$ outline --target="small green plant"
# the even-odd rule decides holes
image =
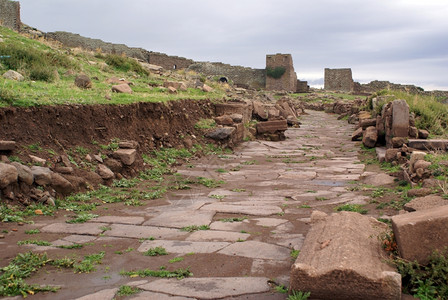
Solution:
[[[311,208],[311,206],[306,204],[304,204],[299,207],[301,208]]]
[[[35,144],[31,144],[26,147],[31,151],[34,152],[34,153],[42,150],[42,146],[41,148],[40,143],[33,143]]]
[[[324,197],[315,197],[315,200],[318,201],[325,201],[329,199],[325,197]]]
[[[87,156],[85,155],[89,154],[89,150],[88,149],[81,146],[77,146],[75,149],[75,152],[82,156]]]
[[[245,189],[236,188],[231,190],[233,192],[242,193],[240,192],[244,192],[247,190]]]
[[[68,249],[79,249],[84,247],[84,245],[82,244],[72,244],[70,245],[64,245],[56,246],[57,248]]]
[[[289,295],[288,300],[307,300],[311,295],[311,293],[309,292],[295,291],[291,291],[293,292]]]
[[[224,169],[220,168],[219,167],[216,171],[216,172],[221,173],[228,173],[228,171]]]
[[[137,185],[138,183],[138,179],[134,178],[135,179],[129,179],[123,178],[119,180],[114,180],[112,185],[115,187],[126,188],[131,188]]]
[[[245,161],[240,164],[244,165],[254,165],[258,162],[255,160],[248,160],[250,161]]]
[[[81,212],[75,216],[73,216],[71,220],[67,220],[66,223],[70,223],[74,224],[75,223],[84,223],[94,218],[97,218],[98,216],[99,215],[83,212]]]
[[[93,254],[85,256],[84,255],[84,259],[80,262],[76,264],[74,264],[74,272],[77,273],[88,273],[92,272],[96,270],[96,265],[101,263],[105,255],[105,251],[102,251],[97,254]]]
[[[288,292],[287,288],[283,285],[277,285],[279,286],[275,286],[275,291],[279,293],[286,294]]]
[[[132,271],[122,271],[121,270],[120,275],[124,276],[137,277],[135,276],[144,277],[153,277],[170,278],[174,278],[181,279],[192,276],[194,275],[189,270],[189,268],[185,269],[178,269],[174,271],[169,271],[164,268],[160,270],[155,270],[147,269]]]
[[[118,292],[117,291],[117,296],[123,297],[124,296],[129,296],[134,295],[140,292],[141,292],[141,288],[140,290],[139,288],[126,285],[122,285],[121,287],[120,285]]]
[[[123,203],[127,206],[143,206],[143,203],[139,200],[135,199],[131,199],[126,201]]]
[[[203,130],[210,129],[216,127],[216,122],[212,119],[201,119],[194,125],[195,129],[205,129]]]
[[[293,250],[295,249],[291,250],[290,255],[292,259],[297,259],[298,255],[300,254],[300,250]]]
[[[224,195],[210,195],[209,198],[212,198],[220,200],[224,199],[226,196]]]
[[[221,186],[219,185],[225,184],[225,181],[212,179],[213,178],[198,177],[198,183],[203,185],[208,188],[215,188]]]
[[[169,263],[174,263],[183,261],[185,259],[182,257],[176,257],[174,258],[170,260],[169,259]]]
[[[143,255],[148,256],[155,256],[168,255],[168,253],[165,248],[161,247],[153,247],[155,248],[150,248],[150,249],[143,253]]]
[[[230,223],[237,222],[241,222],[249,218],[247,217],[234,217],[232,218],[228,218],[220,219],[221,222],[232,222]]]
[[[101,230],[104,232],[104,231],[108,231],[113,229],[109,226],[101,226],[100,229]]]
[[[24,241],[19,241],[18,240],[17,245],[24,245],[33,244],[39,246],[52,246],[52,244],[50,242],[41,240],[22,240]]]
[[[343,205],[338,206],[334,209],[337,211],[347,211],[356,212],[362,214],[367,214],[368,212],[368,210],[364,209],[364,205],[358,204],[345,204]]]
[[[201,226],[195,225],[189,225],[191,226],[187,226],[180,229],[181,231],[192,232],[200,230],[208,230],[210,229],[209,225],[199,225]]]
[[[31,230],[27,230],[26,229],[25,234],[31,234],[29,235],[35,234],[39,234],[40,232],[40,230],[38,229],[33,229]]]

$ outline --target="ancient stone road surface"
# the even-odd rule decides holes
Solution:
[[[302,116],[302,128],[288,130],[286,142],[254,141],[245,143],[232,154],[192,161],[193,166],[182,166],[178,172],[186,177],[205,177],[226,181],[218,187],[210,189],[193,187],[189,190],[172,191],[167,195],[168,201],[159,206],[128,208],[117,215],[103,216],[83,224],[49,223],[35,223],[54,245],[66,245],[74,243],[89,243],[104,244],[107,259],[97,272],[86,275],[61,275],[61,279],[50,282],[43,275],[36,279],[36,283],[63,285],[62,290],[55,294],[37,296],[42,299],[112,299],[120,285],[126,284],[138,287],[144,291],[128,299],[210,299],[235,297],[231,299],[286,299],[285,294],[277,293],[273,288],[274,284],[288,286],[290,267],[294,260],[291,256],[292,250],[300,250],[309,227],[308,222],[313,209],[331,213],[337,205],[345,203],[366,204],[366,197],[347,188],[359,179],[365,168],[357,158],[358,145],[350,141],[353,128],[344,121],[337,121],[336,116],[308,110],[309,115]],[[118,275],[119,270],[157,268],[163,265],[171,269],[190,267],[195,276],[183,280],[152,278],[131,278]],[[171,256],[148,257],[141,254],[153,247],[164,247]],[[180,227],[208,225],[211,229],[192,232],[181,231]],[[123,248],[122,255],[110,253],[117,243]],[[167,260],[180,256],[184,261],[171,263]],[[46,248],[34,246],[32,250],[49,251],[51,247]],[[229,218],[241,218],[230,223],[221,220]],[[149,238],[154,236],[155,240],[139,240]]]

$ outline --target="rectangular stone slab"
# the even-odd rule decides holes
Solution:
[[[299,255],[291,270],[291,277],[290,288],[294,290],[309,291],[314,299],[363,299],[367,300],[386,299],[401,299],[401,276],[390,266],[385,262],[386,256],[381,247],[378,236],[387,230],[387,225],[381,223],[373,218],[352,212],[343,212],[329,216],[320,212],[312,212],[312,227],[309,232]]]
[[[412,261],[416,260],[421,264],[428,264],[428,258],[434,250],[442,250],[448,246],[448,205],[419,211],[392,217],[392,224],[394,233],[396,238],[399,251],[401,255],[404,259]]]

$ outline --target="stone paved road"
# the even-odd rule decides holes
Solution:
[[[302,116],[302,128],[287,130],[287,141],[278,142],[258,141],[244,143],[231,155],[211,158],[204,158],[194,162],[194,168],[181,167],[178,172],[187,177],[210,177],[227,182],[214,189],[196,188],[168,193],[168,200],[159,206],[128,208],[120,213],[101,217],[84,224],[73,225],[64,223],[35,223],[54,245],[67,245],[75,243],[90,243],[103,244],[108,258],[96,273],[68,275],[60,270],[60,279],[42,275],[35,280],[41,284],[56,284],[64,286],[57,294],[38,295],[38,299],[112,299],[120,285],[126,284],[139,287],[143,292],[128,299],[211,299],[234,297],[231,299],[286,299],[286,295],[274,291],[272,282],[288,286],[289,270],[292,263],[291,251],[300,249],[309,227],[308,222],[312,209],[329,212],[342,203],[365,203],[366,197],[348,190],[347,186],[358,180],[364,169],[357,157],[358,145],[349,141],[353,128],[344,121],[338,121],[335,116],[309,110],[309,115]],[[189,266],[194,276],[184,280],[151,278],[124,278],[117,274],[121,270],[155,268],[164,264],[169,270]],[[171,256],[149,257],[141,255],[147,250],[159,246],[165,248]],[[207,225],[211,228],[190,233],[178,229],[192,225]],[[115,249],[119,244],[126,253],[119,255],[109,254],[108,248]],[[240,222],[224,222],[219,219],[241,217]],[[169,263],[168,259],[183,257],[183,262]],[[52,247],[36,247],[32,250],[50,251]],[[154,236],[155,240],[139,240],[148,237]]]

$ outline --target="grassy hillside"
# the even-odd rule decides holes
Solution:
[[[206,79],[194,73],[186,73],[182,71],[171,71],[165,72],[161,75],[149,73],[144,69],[133,59],[116,55],[89,52],[78,49],[65,49],[54,43],[49,43],[43,40],[36,40],[25,37],[4,27],[0,27],[0,37],[3,41],[0,45],[0,75],[11,69],[17,71],[26,77],[24,81],[18,82],[0,77],[0,106],[28,106],[66,104],[124,104],[143,101],[147,102],[164,101],[183,99],[219,99],[225,96],[224,88],[216,82],[205,82],[214,88],[214,92],[208,93],[190,87],[187,91],[170,94],[161,86],[165,80],[184,81],[199,79]],[[107,79],[113,77],[124,78],[133,83],[133,95],[111,93],[111,84],[105,83]],[[78,89],[74,84],[75,76],[81,72],[92,78],[93,88],[86,90]],[[111,100],[105,99],[106,95],[110,96]]]

